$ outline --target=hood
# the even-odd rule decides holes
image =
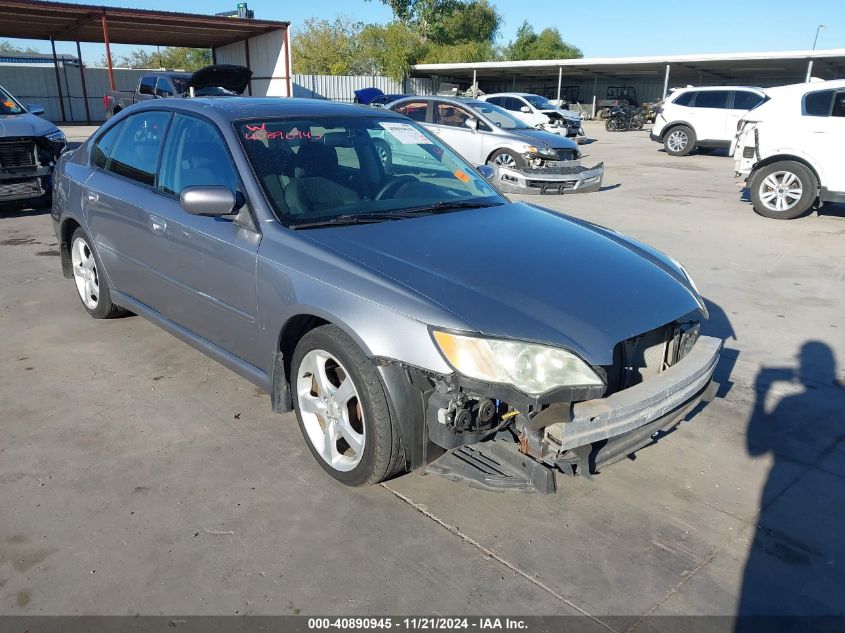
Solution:
[[[548,115],[557,115],[570,120],[580,120],[581,116],[577,113],[570,110],[560,109],[554,109],[550,110],[545,110],[539,111],[543,114]]]
[[[197,90],[208,88],[223,88],[240,95],[245,91],[253,73],[248,68],[236,65],[217,64],[205,67],[195,71],[189,80],[188,87]]]
[[[508,131],[518,136],[524,137],[526,141],[536,145],[537,143],[556,149],[573,149],[577,148],[577,144],[572,140],[553,133],[531,128],[526,129],[508,130]]]
[[[477,210],[468,210],[404,220],[301,231],[304,236],[416,292],[455,314],[475,331],[488,335],[546,343],[571,349],[593,364],[611,364],[614,344],[700,309],[698,298],[681,271],[669,263],[668,258],[612,232],[522,202]]]
[[[11,137],[26,136],[39,137],[59,130],[55,125],[40,117],[29,113],[23,113],[11,115],[0,115],[0,138],[5,137]]]

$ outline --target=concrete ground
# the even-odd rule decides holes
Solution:
[[[685,264],[708,300],[712,318],[705,329],[726,338],[719,398],[654,446],[588,480],[560,478],[558,495],[486,493],[417,472],[365,490],[344,488],[325,475],[306,449],[293,415],[273,416],[267,395],[139,317],[95,322],[81,308],[71,281],[63,279],[47,209],[0,211],[0,472],[0,614],[590,614],[597,629],[648,630],[662,627],[657,615],[758,613],[827,614],[845,612],[845,321],[845,206],[832,206],[797,221],[781,222],[755,216],[731,178],[732,161],[720,154],[670,158],[642,132],[609,134],[592,124],[587,132],[599,141],[583,147],[587,162],[604,160],[608,168],[601,193],[530,200],[619,230],[661,248]]]

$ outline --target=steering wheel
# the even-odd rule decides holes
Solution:
[[[394,194],[404,185],[419,181],[416,177],[409,175],[404,175],[394,178],[390,178],[379,190],[373,200],[381,200],[389,196],[387,194]]]

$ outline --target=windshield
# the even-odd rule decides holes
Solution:
[[[9,115],[20,114],[25,112],[24,108],[4,89],[0,87],[0,114],[5,115]]]
[[[501,205],[507,201],[468,164],[424,130],[412,122],[389,117],[346,116],[255,120],[235,122],[235,126],[246,155],[280,220],[288,226],[313,225],[328,220],[369,221],[399,219],[399,212],[413,211],[420,214],[450,211],[464,207]]]
[[[490,121],[497,126],[503,129],[529,129],[530,127],[524,122],[516,118],[499,106],[485,102],[473,102],[468,104],[475,110],[483,115]]]
[[[553,110],[557,108],[554,105],[544,97],[536,95],[529,95],[524,97],[533,107],[539,110]]]

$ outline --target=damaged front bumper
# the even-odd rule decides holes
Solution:
[[[604,171],[604,163],[600,163],[591,168],[585,168],[577,161],[558,161],[555,166],[538,168],[529,168],[518,170],[499,166],[495,168],[495,174],[490,180],[499,190],[505,193],[536,194],[536,195],[574,193],[585,193],[598,191],[601,187]]]

